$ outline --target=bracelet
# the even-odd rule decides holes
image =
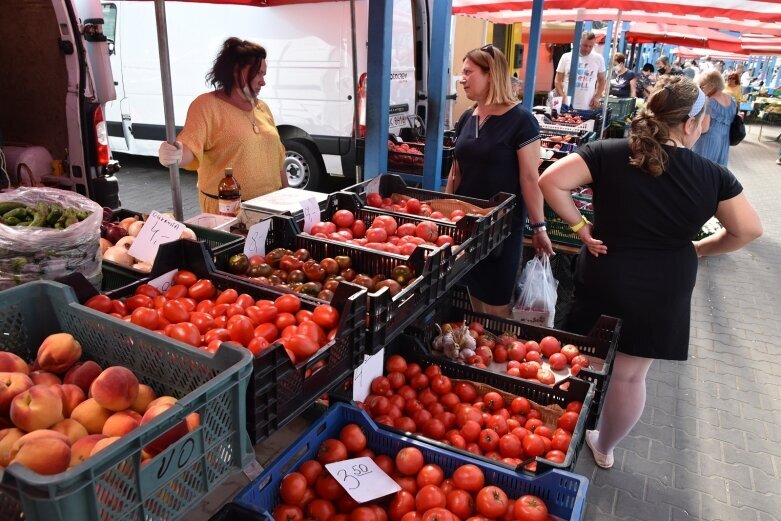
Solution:
[[[581,215],[581,220],[575,224],[570,226],[570,228],[573,233],[577,233],[579,231],[585,226],[590,223],[585,217]]]
[[[533,229],[543,227],[545,227],[546,223],[547,222],[543,221],[538,223],[533,223],[529,224],[529,227]]]
[[[541,225],[543,226],[540,226],[533,228],[533,234],[539,234],[537,233],[547,232],[547,229],[545,225]]]

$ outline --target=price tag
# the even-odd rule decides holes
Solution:
[[[367,195],[374,193],[380,193],[380,187],[381,175],[377,175],[368,183],[366,187],[366,191]]]
[[[327,470],[356,502],[363,503],[386,496],[401,490],[401,486],[377,466],[375,462],[369,457],[361,457],[324,465]]]
[[[265,245],[271,222],[268,218],[255,224],[249,228],[244,247],[244,254],[248,257],[259,255],[261,256],[265,255]]]
[[[152,264],[158,251],[159,245],[179,239],[186,226],[182,223],[177,221],[170,217],[155,211],[153,211],[145,222],[139,233],[128,252],[132,256],[146,262]]]
[[[373,355],[365,355],[363,363],[355,369],[353,377],[353,400],[358,401],[364,401],[369,394],[372,380],[377,377],[383,375],[384,347],[379,352]]]
[[[320,208],[315,197],[313,197],[299,201],[299,203],[303,211],[304,217],[304,232],[309,233],[313,225],[321,220]]]
[[[173,284],[174,277],[178,271],[178,269],[174,269],[166,273],[161,276],[149,281],[148,283],[160,291],[164,293],[170,288]]]

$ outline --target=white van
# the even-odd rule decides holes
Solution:
[[[118,184],[113,174],[118,167],[111,159],[104,117],[104,104],[116,98],[109,60],[108,43],[104,35],[100,0],[1,0],[0,5],[0,72],[0,159],[0,167],[4,167],[0,180],[0,186],[33,185],[46,185],[75,190],[105,206],[119,207]]]
[[[354,81],[365,82],[368,32],[368,0],[356,0],[356,35],[352,31],[350,1],[321,2],[267,7],[180,2],[166,2],[166,9],[175,119],[178,133],[185,121],[188,106],[195,97],[211,88],[204,79],[225,38],[235,36],[264,45],[268,54],[268,73],[260,97],[270,106],[287,152],[286,169],[291,187],[317,189],[326,174],[355,178],[355,149],[353,142],[356,108]],[[109,143],[114,151],[149,156],[156,155],[161,141],[165,139],[164,116],[153,2],[103,0],[104,31],[113,44],[111,63],[117,83],[117,101],[107,106]],[[426,92],[428,11],[425,0],[394,0],[390,109],[390,128],[395,133],[408,126],[417,113],[425,111],[424,97],[417,94]],[[352,41],[356,41],[357,71],[353,72]]]

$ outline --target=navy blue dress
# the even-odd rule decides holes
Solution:
[[[532,114],[517,104],[502,116],[488,116],[480,126],[472,109],[467,110],[456,123],[455,157],[461,173],[461,181],[455,194],[484,199],[488,199],[500,192],[515,194],[517,198],[511,235],[488,257],[470,271],[465,277],[463,283],[467,285],[472,296],[490,305],[510,304],[515,284],[515,279],[521,259],[523,230],[526,219],[526,211],[521,191],[517,150],[540,138],[539,126]]]
[[[627,164],[631,153],[627,139],[610,139],[589,144],[576,150],[587,164],[593,179],[594,237],[603,241],[609,252],[596,258],[583,247],[577,260],[575,278],[575,302],[565,325],[565,330],[586,333],[602,313],[623,319],[618,351],[640,357],[685,361],[688,355],[691,297],[696,279],[698,260],[691,240],[707,220],[715,214],[719,202],[736,196],[742,192],[742,186],[727,169],[685,148],[665,147],[670,159],[663,175],[655,177]]]

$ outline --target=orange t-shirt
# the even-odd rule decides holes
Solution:
[[[258,100],[253,112],[242,110],[219,98],[215,92],[199,95],[189,106],[185,126],[177,138],[193,152],[194,160],[183,168],[198,171],[199,200],[202,212],[218,213],[218,201],[203,194],[216,195],[226,168],[231,168],[241,187],[242,200],[251,199],[282,188],[280,173],[284,165],[285,152],[272,115],[265,102]],[[253,130],[253,115],[259,134]]]

